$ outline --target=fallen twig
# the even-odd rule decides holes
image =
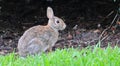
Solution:
[[[101,39],[100,42],[101,42],[109,36],[107,35]]]
[[[102,37],[102,36],[105,32],[106,31],[111,28],[111,27],[115,21],[116,17],[117,19],[118,14],[119,13],[117,13],[109,26],[105,29],[103,31],[99,37],[99,41]]]

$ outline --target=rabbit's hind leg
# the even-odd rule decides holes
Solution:
[[[43,43],[40,39],[36,38],[32,39],[29,43],[29,46],[27,48],[28,54],[33,55],[38,54],[39,52],[39,54],[43,51],[41,50],[42,48],[42,43]]]
[[[23,51],[19,51],[18,54],[19,52],[20,57],[26,57],[27,56],[27,52]]]

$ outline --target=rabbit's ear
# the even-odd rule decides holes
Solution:
[[[48,7],[47,10],[47,17],[49,18],[53,18],[54,14],[53,9],[50,7]]]

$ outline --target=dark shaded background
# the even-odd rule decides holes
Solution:
[[[46,9],[48,6],[52,7],[55,13],[55,15],[64,19],[68,26],[68,27],[72,27],[77,24],[80,25],[80,27],[89,28],[95,28],[96,26],[96,24],[101,23],[104,28],[105,26],[103,25],[108,25],[113,18],[115,14],[113,14],[109,18],[105,19],[104,19],[106,15],[108,15],[111,11],[115,11],[113,12],[116,13],[116,12],[118,8],[119,0],[115,0],[117,1],[115,3],[114,0],[82,0],[0,0],[0,25],[1,29],[4,28],[18,29],[23,30],[25,26],[26,27],[30,27],[34,25],[42,24],[42,25],[47,23],[46,10]],[[80,24],[82,23],[89,24],[89,26],[81,26]],[[95,23],[94,25],[92,24],[90,23]],[[92,27],[90,26],[92,25]]]

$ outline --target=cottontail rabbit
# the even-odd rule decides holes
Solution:
[[[57,31],[60,30],[64,30],[66,27],[66,25],[62,19],[55,16],[54,15],[53,11],[51,7],[48,7],[47,10],[47,16],[49,20],[48,19],[48,24],[46,26],[42,26],[40,25],[32,27],[25,31],[23,35],[21,37],[18,42],[18,52],[20,56],[24,57],[28,55],[40,54],[41,52],[45,52],[48,48],[52,48],[58,39],[59,32]]]

